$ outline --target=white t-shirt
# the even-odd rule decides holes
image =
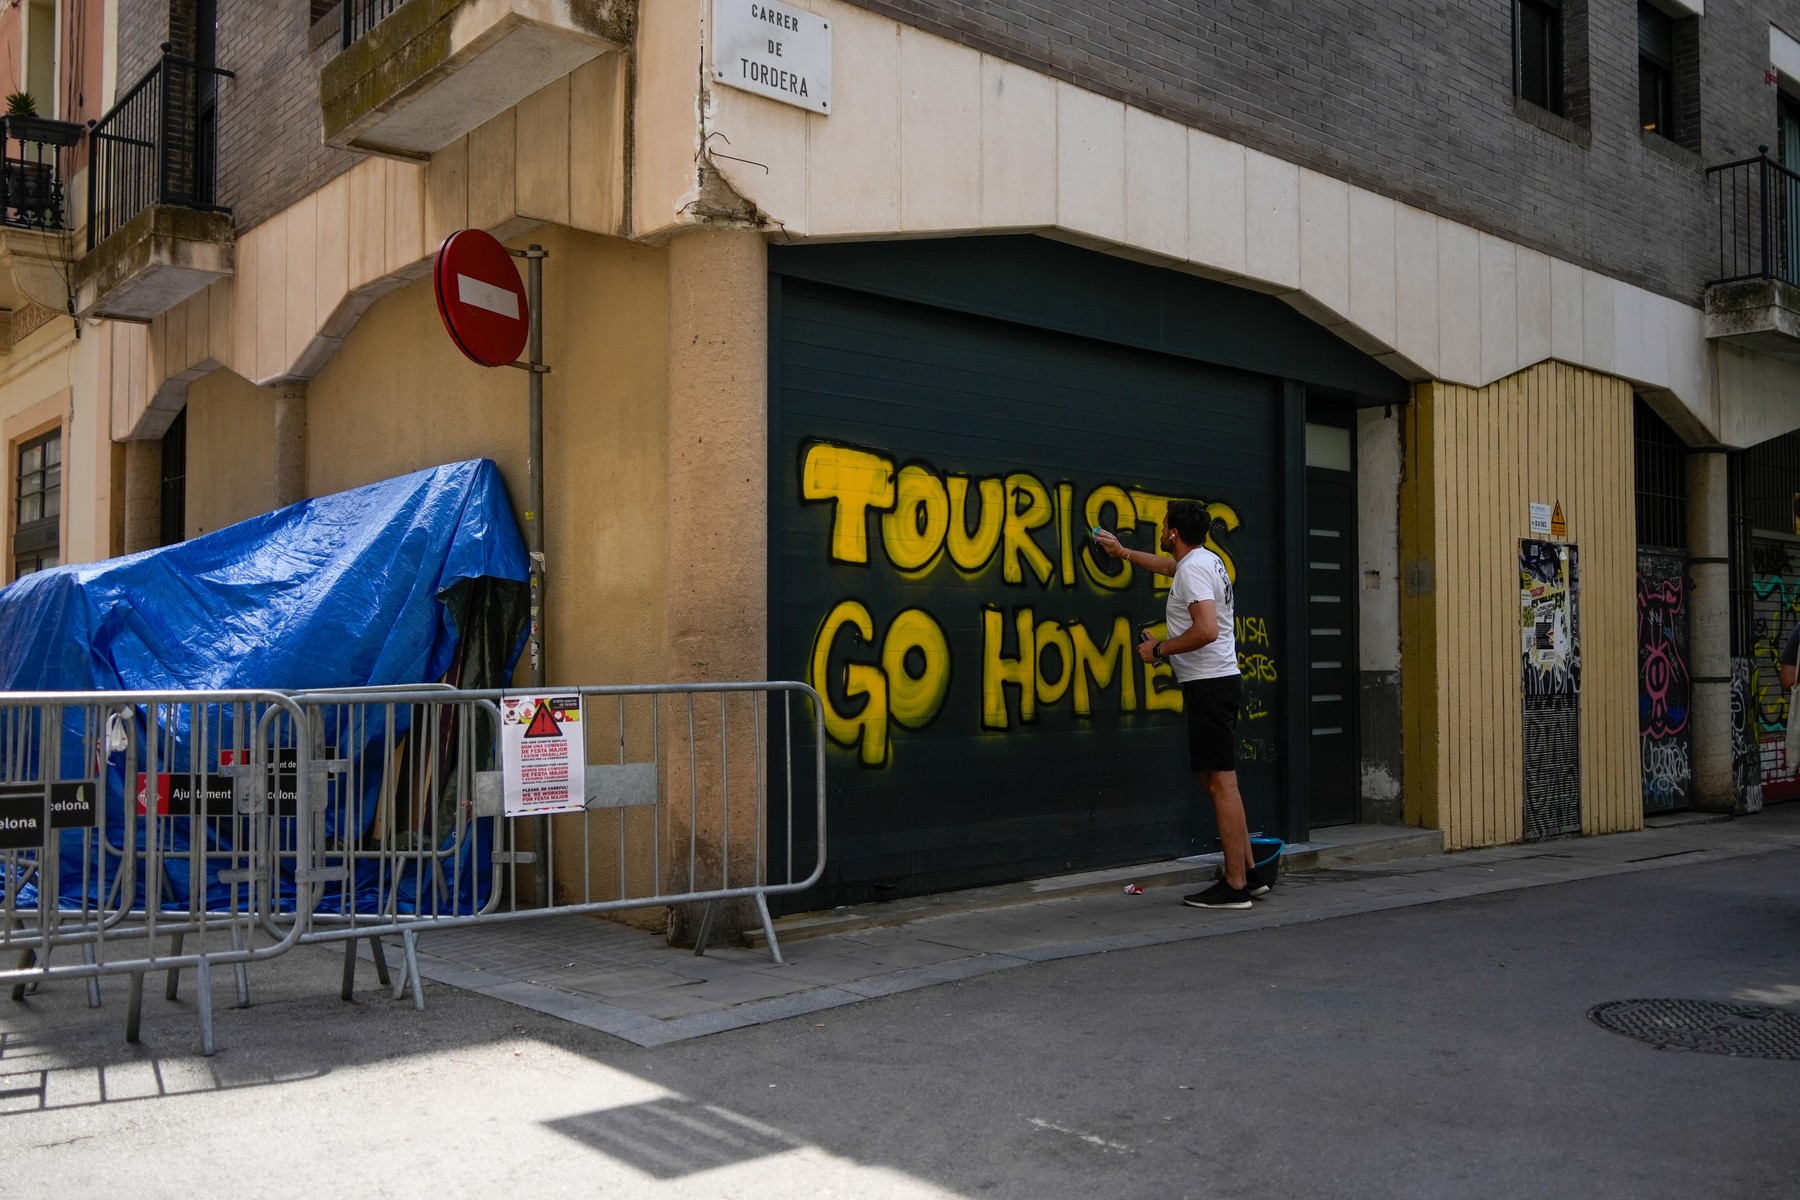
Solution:
[[[1209,600],[1214,601],[1219,635],[1214,641],[1198,649],[1169,656],[1174,676],[1180,682],[1231,676],[1239,673],[1235,648],[1233,588],[1226,567],[1218,555],[1203,547],[1192,549],[1177,565],[1167,599],[1167,626],[1170,641],[1188,632],[1193,626],[1189,605]]]

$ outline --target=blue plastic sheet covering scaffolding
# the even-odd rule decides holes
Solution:
[[[431,682],[462,666],[470,640],[489,645],[488,681],[460,680],[466,686],[503,686],[523,647],[528,560],[496,465],[484,459],[446,465],[297,504],[173,546],[97,563],[66,566],[30,575],[0,590],[0,691],[260,689],[296,690]],[[114,753],[108,768],[106,834],[113,845],[142,844],[142,819],[126,810],[122,755]],[[457,854],[458,909],[481,904],[490,881],[486,832]],[[354,840],[371,819],[377,798],[371,793],[331,807],[331,817],[360,827],[325,831],[335,845]],[[61,870],[64,897],[74,897],[83,879],[80,840],[64,833]],[[161,741],[171,747],[167,770],[187,771],[190,730],[162,728]],[[63,777],[86,776],[78,729],[64,728]],[[178,872],[160,882],[163,906],[188,909],[188,880]],[[363,757],[364,777],[375,778],[369,762],[391,749],[370,741],[334,750]],[[173,825],[206,825],[209,840],[229,836],[227,823],[194,819]],[[356,879],[359,909],[380,890],[373,880]],[[215,706],[207,722],[231,720]],[[107,882],[90,873],[90,890]]]

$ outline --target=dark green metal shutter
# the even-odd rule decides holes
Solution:
[[[1005,583],[999,561],[968,572],[941,555],[922,572],[902,573],[884,552],[879,513],[867,513],[868,563],[835,562],[830,558],[836,503],[802,497],[806,456],[816,444],[853,448],[945,478],[1032,476],[1054,502],[1065,484],[1073,498],[1072,538],[1080,539],[1087,496],[1102,485],[1222,503],[1240,524],[1218,539],[1237,567],[1237,616],[1248,620],[1249,704],[1239,733],[1247,758],[1241,773],[1253,827],[1275,828],[1283,697],[1273,666],[1282,654],[1279,564],[1280,385],[1267,377],[1209,368],[1175,357],[779,276],[772,282],[772,674],[808,679],[821,625],[839,603],[853,600],[874,623],[873,646],[846,634],[834,639],[822,685],[834,710],[853,711],[868,700],[845,694],[846,663],[881,668],[881,639],[902,612],[915,609],[941,628],[952,665],[943,704],[920,729],[889,723],[889,749],[881,765],[866,765],[858,747],[828,745],[830,864],[824,885],[790,909],[920,893],[1197,852],[1211,832],[1210,806],[1193,791],[1180,713],[1123,709],[1121,686],[1089,687],[1090,715],[1074,713],[1073,686],[1028,723],[1019,720],[1019,687],[1006,687],[1008,729],[983,728],[983,609],[997,606],[1008,652],[1015,652],[1017,609],[1102,640],[1121,614],[1136,627],[1163,619],[1163,599],[1141,575],[1125,592],[1094,587],[1076,549],[1075,586],[1066,584],[1058,518],[1034,532],[1054,571],[1049,582]],[[1061,651],[1052,631],[1042,666],[1054,680]],[[1128,544],[1153,550],[1155,531],[1141,527]],[[909,675],[921,669],[916,651],[890,665]],[[782,814],[770,843],[778,858],[785,852]]]

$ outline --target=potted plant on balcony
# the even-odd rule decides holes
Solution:
[[[6,97],[6,112],[0,123],[4,125],[6,139],[59,147],[74,146],[84,133],[84,127],[78,123],[56,120],[39,116],[34,96],[26,92],[13,92]]]
[[[5,139],[4,173],[0,175],[0,219],[6,223],[36,228],[56,228],[62,225],[62,195],[56,169],[56,147],[72,145],[82,131],[78,125],[37,117],[35,100],[29,93],[15,92],[6,97],[6,113],[0,120]]]

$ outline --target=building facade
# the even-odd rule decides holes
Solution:
[[[1237,590],[1245,789],[1255,825],[1290,838],[1355,819],[1435,827],[1451,848],[1634,828],[1660,807],[1751,810],[1785,785],[1785,700],[1768,679],[1800,595],[1788,553],[1800,535],[1798,228],[1800,23],[1772,2],[1704,10],[1698,0],[1491,0],[1463,6],[997,2],[665,0],[126,1],[108,47],[125,98],[95,128],[95,154],[126,143],[136,81],[162,77],[157,204],[117,187],[71,277],[99,362],[94,382],[116,488],[92,464],[66,477],[135,549],[399,472],[473,456],[494,457],[520,498],[526,472],[523,376],[462,360],[438,327],[429,270],[441,239],[467,226],[544,248],[546,636],[551,681],[803,678],[824,698],[830,799],[829,872],[807,907],[1156,859],[1203,848],[1210,834],[1181,757],[1179,693],[1130,649],[1162,616],[1158,582],[1094,555],[1085,533],[1098,524],[1145,549],[1170,498],[1204,500]]]

